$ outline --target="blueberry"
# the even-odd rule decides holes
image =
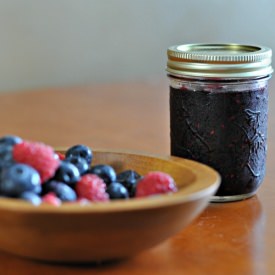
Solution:
[[[71,163],[65,161],[61,161],[59,166],[54,176],[54,179],[58,181],[63,182],[67,184],[75,184],[80,178],[80,174],[76,166]]]
[[[109,195],[110,199],[125,199],[129,198],[129,194],[126,188],[121,184],[117,182],[113,182],[107,187],[106,191]]]
[[[108,184],[109,184],[116,181],[116,173],[112,166],[99,164],[92,167],[91,168],[88,172],[88,173],[95,174],[101,178],[102,178],[105,183]]]
[[[8,135],[0,138],[0,171],[1,169],[1,168],[9,166],[14,163],[12,154],[13,146],[18,143],[22,142],[22,140],[20,137],[9,135]]]
[[[51,192],[54,192],[59,199],[63,201],[75,201],[77,198],[76,192],[69,186],[67,184],[53,180],[43,184],[43,187],[44,194]],[[44,187],[44,184],[45,185],[47,186]]]
[[[90,167],[92,161],[93,155],[92,150],[88,147],[84,145],[75,145],[67,150],[65,154],[65,158],[68,158],[70,156],[74,156],[84,158]]]
[[[12,196],[17,196],[21,195],[24,191],[31,191],[35,192],[39,191],[39,187],[38,187],[41,183],[39,174],[36,170],[29,166],[24,164],[14,164],[10,166],[3,169],[1,174],[0,183],[0,191],[3,195]]]
[[[27,191],[23,192],[19,197],[20,198],[30,202],[34,205],[38,205],[41,204],[42,200],[40,196],[33,192]]]
[[[0,145],[9,145],[13,146],[14,145],[22,142],[22,139],[20,137],[11,135],[7,135],[0,138]]]
[[[141,177],[136,171],[132,170],[127,170],[122,172],[117,175],[117,181],[119,182],[128,190],[129,194],[130,197],[134,197],[135,195],[136,186],[137,182]]]
[[[32,192],[36,193],[37,194],[41,194],[42,190],[42,184],[38,184],[40,185],[36,185],[33,190]],[[40,179],[41,181],[41,178]]]
[[[63,183],[58,183],[60,184],[57,184],[55,189],[54,192],[57,196],[57,197],[63,201],[75,201],[77,198],[76,192],[69,186]]]
[[[75,165],[79,171],[80,175],[81,175],[85,174],[88,170],[90,166],[89,165],[85,159],[81,157],[77,156],[76,156],[71,155],[66,158],[65,159],[64,161],[71,163]]]
[[[12,145],[8,145],[0,144],[0,169],[7,167],[14,163],[13,158],[12,152],[13,148],[13,146]]]
[[[54,180],[50,180],[48,181],[43,183],[42,186],[42,190],[41,195],[43,196],[48,193],[50,192],[54,192],[53,191],[58,183],[60,182],[58,181]]]

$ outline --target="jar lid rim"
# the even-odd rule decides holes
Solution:
[[[222,44],[216,44],[199,43],[195,44],[191,44],[175,45],[168,48],[167,53],[168,58],[167,67],[167,71],[173,74],[182,74],[192,76],[201,75],[205,74],[211,77],[227,76],[236,77],[240,74],[242,77],[261,76],[270,74],[274,71],[271,66],[272,56],[272,50],[268,47],[257,45],[249,45],[232,43]]]

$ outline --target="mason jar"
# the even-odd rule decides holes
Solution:
[[[217,202],[242,200],[251,197],[256,193],[264,178],[267,147],[268,86],[268,82],[273,71],[271,65],[272,50],[267,47],[254,45],[226,44],[188,44],[172,46],[168,50],[167,72],[170,82],[170,125],[171,155],[196,160],[212,167],[220,173],[222,180],[220,187],[212,200]]]

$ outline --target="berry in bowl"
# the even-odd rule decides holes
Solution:
[[[104,261],[127,258],[154,246],[176,234],[189,224],[205,209],[211,197],[216,191],[220,182],[220,176],[216,171],[205,165],[189,160],[168,156],[162,156],[146,155],[127,151],[93,150],[85,145],[75,145],[67,149],[54,149],[43,143],[27,141],[15,136],[7,136],[0,139],[0,249],[25,257],[41,260],[57,262],[87,262]]]

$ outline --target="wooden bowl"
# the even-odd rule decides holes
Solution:
[[[111,164],[118,172],[128,169],[133,169],[142,175],[150,171],[162,171],[170,174],[176,181],[179,191],[174,194],[132,199],[82,205],[75,203],[66,203],[59,207],[43,204],[39,206],[33,206],[27,202],[15,199],[0,198],[0,249],[11,253],[30,258],[56,262],[86,262],[103,261],[127,258],[154,246],[179,232],[204,210],[208,203],[210,198],[216,191],[220,182],[220,175],[211,168],[193,161],[174,157],[159,157],[126,152],[116,152],[100,150],[94,152],[94,159],[93,164]]]

